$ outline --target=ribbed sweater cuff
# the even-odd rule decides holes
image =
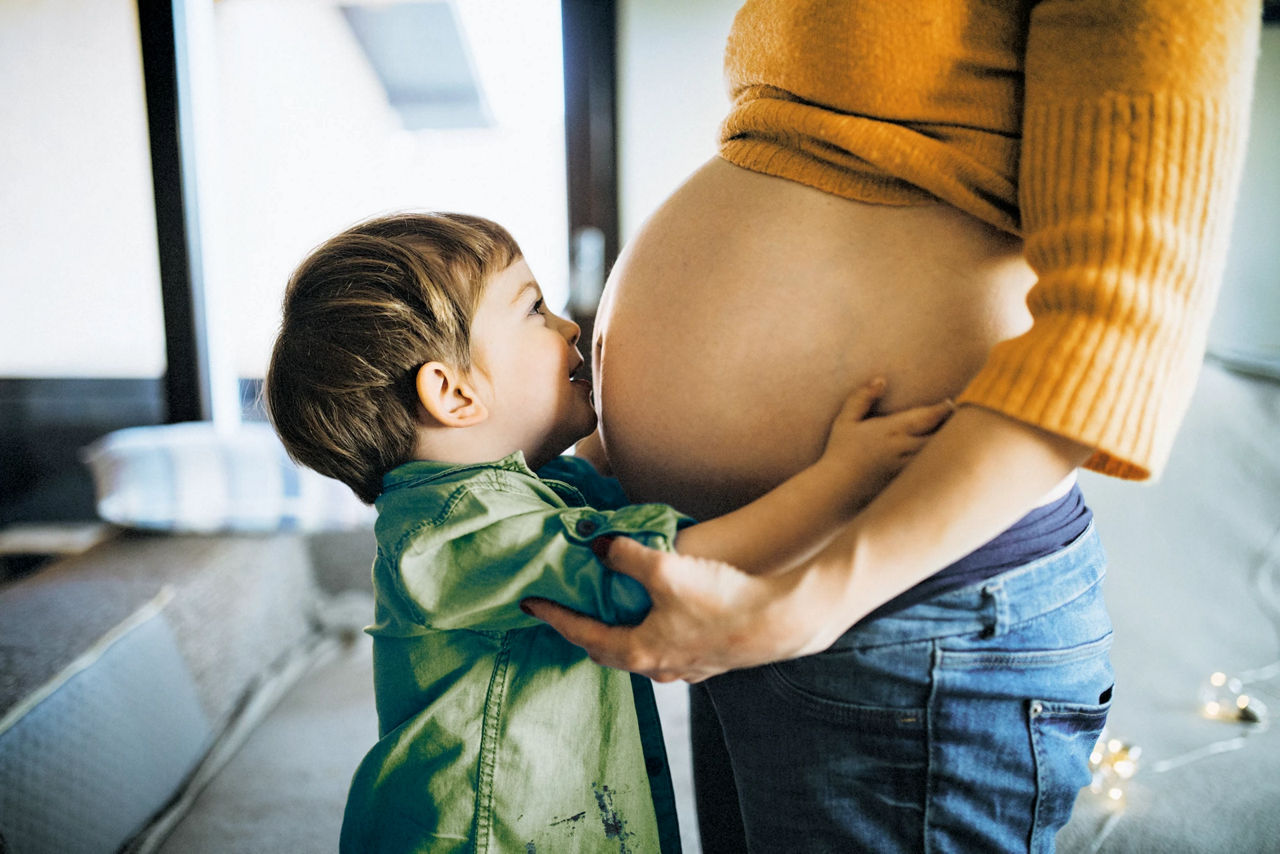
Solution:
[[[998,345],[959,401],[992,409],[1096,448],[1088,467],[1114,476],[1141,479],[1157,475],[1166,461],[1196,380],[1214,300],[1221,281],[1247,122],[1247,105],[1161,94],[1055,102],[1027,108],[1020,190],[1027,259],[1039,277],[1027,300],[1035,323],[1029,333]]]

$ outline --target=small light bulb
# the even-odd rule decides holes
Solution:
[[[1210,701],[1204,704],[1204,711],[1207,716],[1212,717],[1216,717],[1220,714],[1221,710],[1220,704],[1215,701]]]
[[[1127,781],[1139,772],[1139,757],[1141,753],[1141,747],[1118,738],[1110,737],[1105,730],[1098,740],[1091,754],[1090,765],[1092,776],[1089,786],[1091,791],[1118,804],[1124,800]]]
[[[1244,694],[1240,694],[1236,699],[1236,706],[1240,709],[1246,709],[1250,704],[1250,699],[1248,695]]]
[[[1221,687],[1225,685],[1227,680],[1225,673],[1221,672],[1215,672],[1210,677],[1210,683],[1216,687]]]

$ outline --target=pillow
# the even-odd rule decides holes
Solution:
[[[180,532],[320,530],[370,526],[376,514],[344,484],[293,464],[269,423],[254,422],[223,429],[207,421],[131,428],[112,432],[83,449],[82,456],[94,479],[98,514],[103,520],[128,527]]]

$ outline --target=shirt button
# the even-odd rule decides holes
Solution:
[[[575,530],[579,536],[586,537],[590,536],[596,532],[599,526],[597,522],[593,519],[584,517],[576,521]]]

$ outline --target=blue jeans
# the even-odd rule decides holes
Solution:
[[[1101,593],[1105,558],[1092,526],[1073,543],[1055,554],[851,629],[825,653],[728,674],[695,686],[691,695],[699,818],[705,851],[802,852],[1051,852],[1057,830],[1068,820],[1078,790],[1090,782],[1088,759],[1109,710],[1113,680],[1109,657],[1111,627]],[[723,734],[710,729],[717,718]]]

